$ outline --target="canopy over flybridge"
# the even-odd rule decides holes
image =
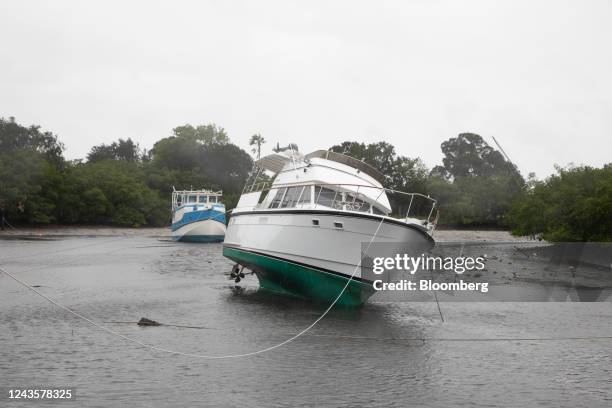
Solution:
[[[318,150],[304,156],[307,159],[316,158],[320,158],[333,161],[347,165],[365,173],[381,183],[385,182],[385,176],[373,167],[362,161],[346,155],[327,150]]]
[[[280,173],[286,165],[293,160],[297,161],[308,160],[314,158],[320,158],[340,163],[349,166],[365,173],[381,183],[385,182],[385,176],[373,167],[362,161],[346,155],[326,150],[318,150],[303,156],[298,151],[284,150],[286,151],[276,152],[263,157],[254,163],[259,168],[270,171],[276,174]]]
[[[278,152],[270,154],[259,159],[255,162],[255,166],[261,169],[270,171],[276,174],[282,171],[286,164],[292,162],[291,152]],[[296,152],[293,153],[298,155],[300,160],[303,158]]]

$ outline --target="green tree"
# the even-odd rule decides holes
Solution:
[[[16,123],[12,117],[7,120],[0,118],[0,199],[4,203],[7,216],[13,222],[49,223],[57,221],[56,210],[56,203],[57,193],[63,182],[64,159],[62,155],[63,146],[56,136],[49,132],[40,130],[38,126],[25,127]]]
[[[63,144],[58,140],[57,136],[47,131],[42,132],[39,126],[24,127],[16,123],[14,117],[9,117],[9,119],[0,118],[0,152],[7,154],[19,150],[29,150],[40,154],[57,165],[63,163],[63,157],[62,155],[64,148]]]
[[[88,161],[91,162],[107,160],[121,160],[131,162],[136,162],[141,161],[145,154],[145,152],[140,149],[139,145],[129,138],[127,140],[121,139],[109,145],[102,144],[93,147],[87,156]]]
[[[61,169],[55,166],[53,162],[47,160],[42,154],[26,149],[18,149],[9,154],[0,154],[0,197],[6,204],[7,217],[14,223],[48,223],[56,221],[55,208],[56,210],[55,199],[58,187],[62,182],[62,176]]]
[[[174,185],[177,189],[186,188],[212,188],[223,189],[225,203],[230,209],[237,201],[240,193],[253,164],[251,157],[243,150],[231,143],[224,130],[214,124],[194,127],[188,124],[174,129],[174,135],[163,139],[157,142],[151,151],[152,160],[148,168],[150,185],[160,189],[166,188],[169,194],[170,188]]]
[[[435,174],[449,179],[465,177],[474,177],[515,174],[520,176],[512,164],[506,161],[501,153],[487,144],[481,136],[473,133],[463,133],[442,143],[441,148],[444,155],[443,162],[443,166],[437,166],[431,171]]]
[[[224,130],[212,124],[194,127],[187,125],[175,128],[173,136],[160,140],[149,153],[142,149],[131,139],[121,139],[108,145],[102,144],[92,148],[85,163],[80,160],[66,162],[62,155],[63,146],[54,134],[41,131],[38,126],[25,127],[18,124],[11,117],[8,121],[0,118],[0,200],[10,221],[18,223],[80,223],[118,225],[122,226],[167,225],[170,217],[169,203],[172,186],[179,188],[223,188],[226,202],[230,208],[237,200],[245,179],[252,166],[252,160],[248,154],[230,142]]]
[[[224,129],[214,124],[200,125],[195,127],[187,123],[186,125],[180,126],[173,129],[173,135],[180,138],[190,139],[206,146],[218,145],[222,145],[230,143],[230,141]]]
[[[540,235],[545,239],[551,241],[612,241],[612,163],[600,168],[594,168],[587,166],[563,168],[557,168],[557,173],[542,181],[530,180],[529,188],[512,206],[509,216],[510,225],[515,235]]]
[[[521,194],[525,182],[516,168],[504,158],[502,154],[485,142],[481,136],[473,133],[463,133],[442,143],[441,148],[444,155],[443,165],[434,167],[430,173],[427,188],[430,194],[438,199],[438,206],[441,212],[440,223],[458,226],[487,226],[504,227],[507,223],[506,217],[514,200]]]
[[[202,147],[194,138],[172,136],[157,141],[151,150],[152,162],[159,167],[165,167],[169,169],[188,170],[199,167],[200,161],[200,154]]]
[[[231,192],[240,192],[253,166],[253,161],[249,155],[243,150],[237,146],[232,144],[212,146],[202,152],[201,161],[201,168],[212,182],[219,186],[223,186],[224,191]]]
[[[64,192],[64,198],[70,202],[62,201],[61,205],[67,209],[63,213],[65,222],[72,222],[98,224],[107,224],[123,226],[165,225],[169,218],[168,200],[163,200],[159,192],[147,186],[144,171],[141,165],[129,162],[112,160],[77,164],[70,168],[67,175],[68,190]]]
[[[253,135],[252,135],[249,141],[249,145],[252,146],[252,152],[257,155],[258,160],[261,156],[261,146],[266,142],[264,138],[259,134],[255,134]]]
[[[465,177],[450,181],[438,176],[430,176],[428,190],[431,195],[437,199],[441,213],[441,224],[460,226],[478,226],[503,227],[507,224],[506,216],[518,194],[516,188],[507,188],[515,186],[510,176],[475,177]]]

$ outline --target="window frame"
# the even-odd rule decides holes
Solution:
[[[304,186],[288,186],[282,200],[277,208],[295,208],[298,200],[302,193]],[[291,197],[298,188],[300,193],[296,195],[298,196]]]
[[[277,190],[277,191],[275,195],[272,199],[268,207],[272,209],[276,208],[280,208],[280,204],[281,204],[287,191],[287,187],[282,187]],[[282,195],[278,201],[276,206],[274,206],[275,202],[276,201],[278,196],[282,191]]]

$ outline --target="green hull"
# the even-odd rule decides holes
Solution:
[[[254,271],[262,288],[279,293],[327,303],[332,303],[341,292],[342,294],[335,305],[352,307],[362,305],[374,292],[372,285],[368,283],[354,279],[350,280],[346,277],[312,267],[264,255],[225,246],[223,250],[223,255],[243,266]],[[342,291],[348,281],[349,283],[346,290]]]

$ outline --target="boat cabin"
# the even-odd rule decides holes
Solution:
[[[285,187],[272,188],[257,208],[260,209],[276,209],[289,208],[330,209],[346,211],[353,211],[386,215],[388,212],[384,206],[379,204],[374,200],[370,200],[366,195],[355,191],[347,190],[351,186],[331,185],[327,184],[321,185],[307,184],[309,185],[292,185]]]
[[[292,147],[263,157],[257,161],[251,178],[246,184],[234,213],[261,210],[284,210],[288,209],[309,210],[328,210],[374,214],[401,219],[406,222],[432,227],[431,219],[436,202],[428,196],[417,193],[407,193],[383,188],[385,176],[363,161],[335,152],[319,150],[303,156]]]
[[[202,190],[173,190],[172,197],[172,211],[184,206],[209,206],[213,204],[221,203],[222,191]]]
[[[275,176],[272,186],[264,189],[260,183],[255,183],[258,177],[256,173],[252,184],[247,183],[237,208],[274,209],[296,208],[301,209],[329,209],[345,211],[353,211],[386,215],[391,213],[391,207],[385,191],[381,183],[385,177],[375,169],[362,161],[334,152],[319,150],[304,156],[293,150],[273,153],[256,161],[256,167]]]

